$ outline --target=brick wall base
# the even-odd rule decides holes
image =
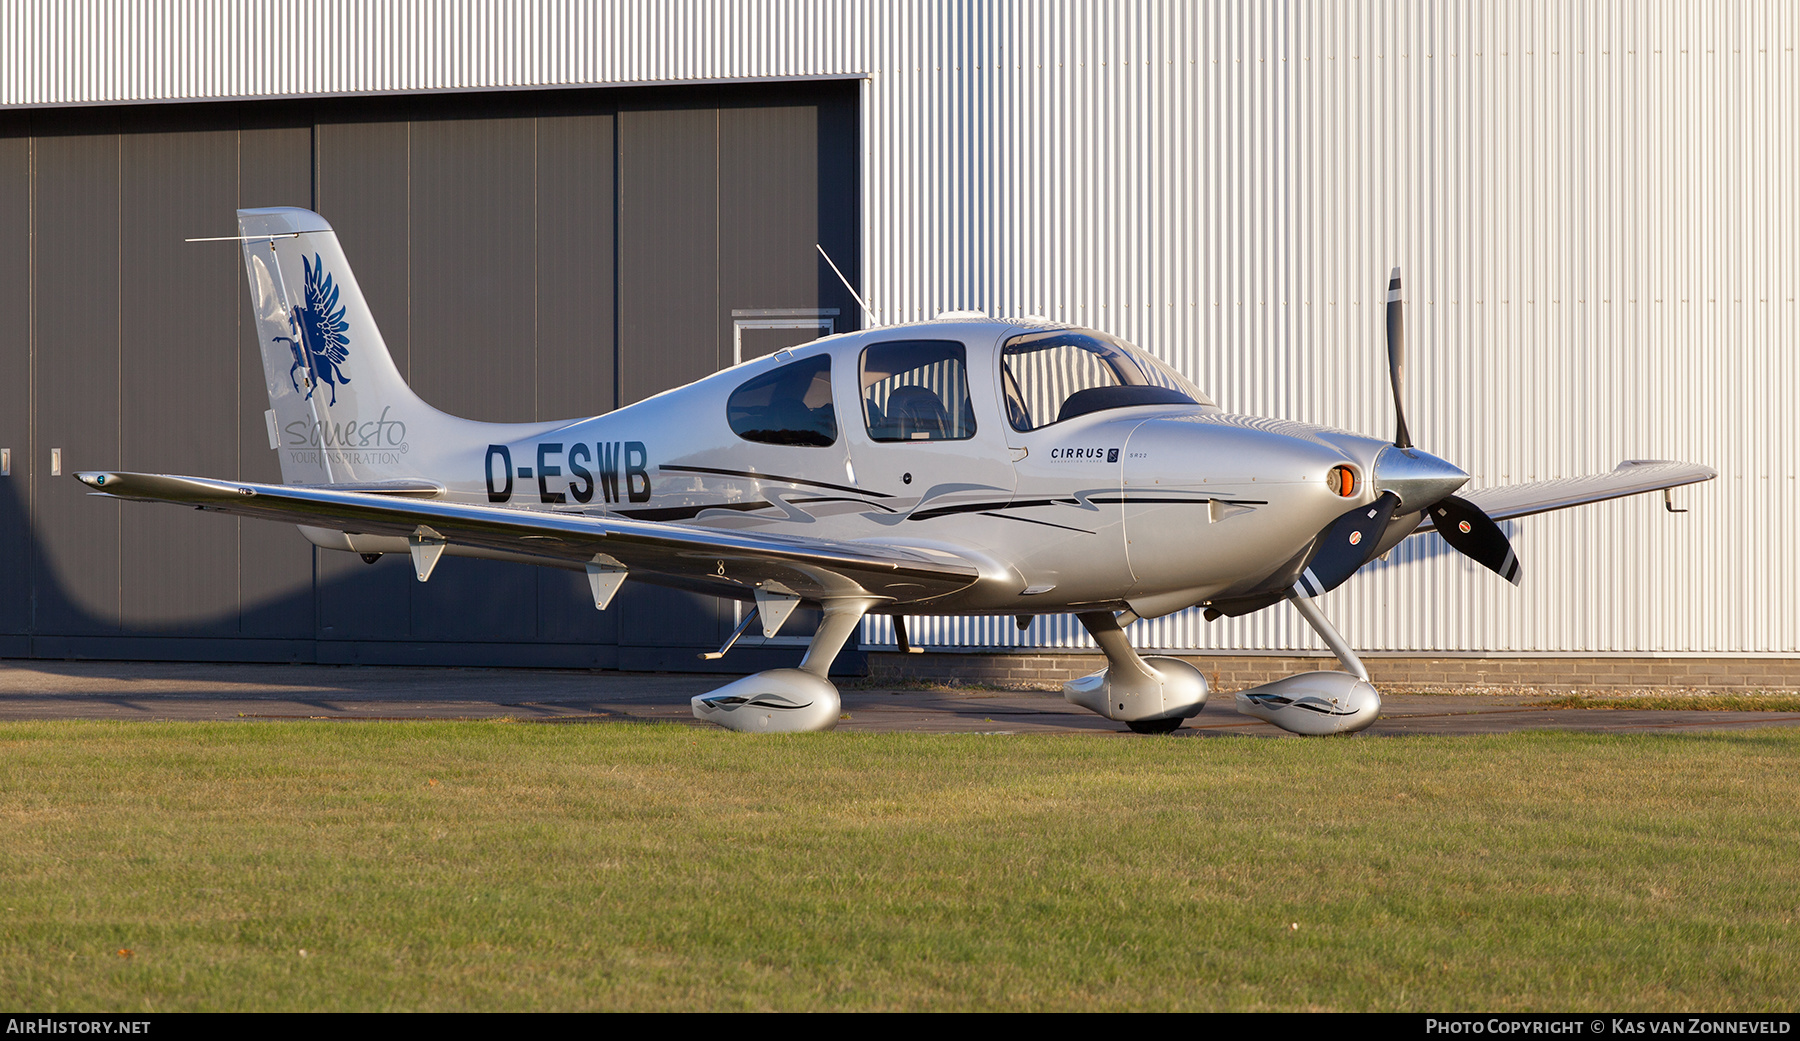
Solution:
[[[1392,691],[1477,687],[1562,688],[1668,688],[1730,691],[1800,689],[1800,658],[1582,657],[1509,658],[1383,657],[1363,657],[1374,683]],[[1068,680],[1100,670],[1106,662],[1099,653],[904,653],[871,651],[868,656],[870,682],[939,682],[1053,689]],[[1182,657],[1203,671],[1215,691],[1227,693],[1304,671],[1339,668],[1334,657],[1223,655]]]

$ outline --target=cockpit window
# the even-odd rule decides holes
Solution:
[[[966,377],[966,350],[960,341],[895,341],[873,345],[863,352],[860,378],[865,417],[870,438],[878,442],[956,440],[973,438],[976,428]]]
[[[746,381],[731,394],[726,405],[731,429],[745,440],[767,444],[825,447],[834,444],[838,433],[832,401],[829,355],[822,355],[786,365]]]
[[[1002,354],[1002,380],[1009,421],[1015,430],[1028,431],[1093,412],[1132,405],[1163,404],[1212,404],[1190,381],[1139,349],[1096,332],[1057,330],[1019,336],[1007,341]]]

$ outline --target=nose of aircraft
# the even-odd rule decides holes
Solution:
[[[1377,454],[1372,476],[1375,490],[1394,493],[1399,498],[1398,513],[1418,511],[1453,494],[1470,480],[1470,475],[1454,464],[1416,448],[1389,444]]]
[[[1386,316],[1389,371],[1397,423],[1395,441],[1377,451],[1370,475],[1370,489],[1380,492],[1374,502],[1351,507],[1322,531],[1293,591],[1302,596],[1316,596],[1342,583],[1382,549],[1394,518],[1427,512],[1434,529],[1455,549],[1517,585],[1520,575],[1519,563],[1503,531],[1479,506],[1454,494],[1471,476],[1451,463],[1413,447],[1403,408],[1403,325],[1399,267],[1391,272]]]

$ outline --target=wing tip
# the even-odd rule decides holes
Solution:
[[[1689,463],[1682,460],[1668,459],[1627,459],[1617,465],[1614,472],[1637,467],[1658,466],[1684,467],[1692,477],[1684,483],[1691,483],[1716,479],[1719,473],[1715,468],[1701,464]]]

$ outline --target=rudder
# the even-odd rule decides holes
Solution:
[[[295,208],[238,210],[238,220],[270,407],[270,438],[279,455],[285,484],[340,484],[422,476],[422,459],[411,455],[415,438],[429,426],[462,423],[430,407],[415,395],[395,366],[329,223],[311,211]]]

